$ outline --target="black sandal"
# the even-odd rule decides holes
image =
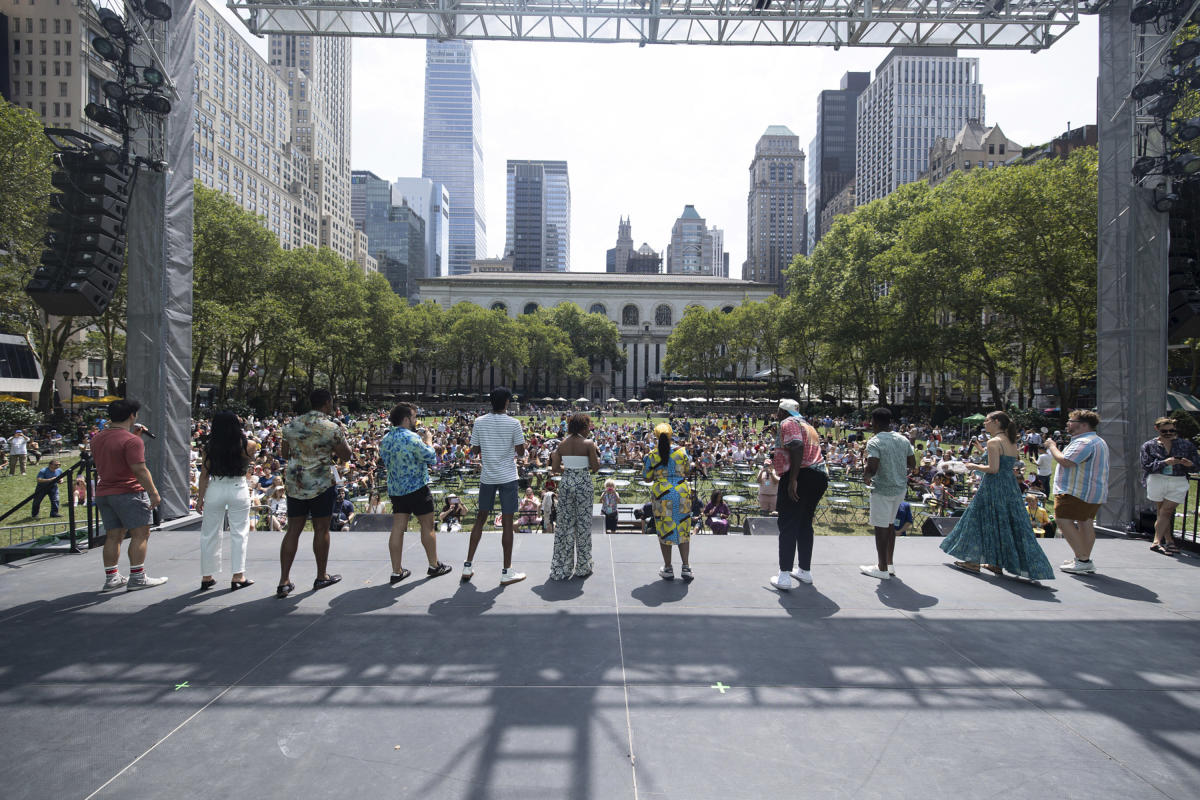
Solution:
[[[324,578],[318,578],[314,581],[313,588],[314,591],[330,586],[338,582],[343,578],[339,573],[334,575],[329,575]]]
[[[205,591],[210,589],[216,585],[216,579],[211,579],[209,580],[201,580],[199,591]]]
[[[231,591],[247,587],[254,584],[256,582],[248,578],[241,581],[231,581]]]
[[[286,598],[295,588],[295,584],[289,581],[288,583],[282,584],[277,587],[277,592],[276,597],[280,599]]]
[[[432,578],[447,574],[453,570],[450,566],[439,561],[436,566],[432,566],[427,569],[427,578]]]
[[[400,573],[392,573],[389,580],[389,584],[394,584],[404,580],[411,575],[411,571],[403,567]],[[317,588],[315,584],[313,588]]]

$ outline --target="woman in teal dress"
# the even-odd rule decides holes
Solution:
[[[643,470],[644,479],[653,483],[651,488],[654,520],[664,564],[659,573],[664,580],[673,580],[672,545],[678,546],[682,562],[681,577],[687,583],[694,578],[689,559],[691,527],[692,490],[687,480],[691,471],[691,461],[685,448],[672,446],[673,431],[668,423],[661,423],[653,429],[657,440],[656,449],[644,457]]]
[[[984,473],[977,493],[951,533],[940,544],[942,550],[958,559],[953,566],[978,575],[981,566],[1001,575],[1005,571],[1028,580],[1043,580],[1054,578],[1053,569],[1037,541],[1014,472],[1014,467],[1019,463],[1016,426],[1005,412],[996,411],[987,416],[984,427],[990,437],[986,446],[987,464],[967,464],[966,468]]]

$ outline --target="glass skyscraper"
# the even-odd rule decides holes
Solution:
[[[417,279],[425,277],[425,224],[422,216],[405,202],[393,206],[392,195],[392,184],[370,172],[356,170],[351,175],[351,207],[355,228],[364,232],[368,238],[368,253],[378,260],[378,271],[385,276],[395,292],[402,297],[414,299],[417,292]]]
[[[808,191],[807,252],[811,252],[825,232],[820,225],[821,213],[832,198],[840,192],[855,176],[857,99],[870,82],[870,72],[848,72],[842,77],[840,89],[820,91],[817,107],[816,133],[810,145],[808,156]]]
[[[872,82],[858,98],[857,118],[856,196],[858,205],[886,196],[903,184],[916,181],[927,168],[930,148],[938,137],[953,138],[968,119],[984,120],[985,116],[983,88],[979,80],[979,59],[957,56],[957,50],[950,48],[895,48],[881,63]]]
[[[506,238],[505,255],[513,257],[513,270],[519,272],[566,272],[570,270],[570,230],[571,216],[570,191],[567,162],[561,161],[508,160],[506,169],[507,181]]]
[[[441,41],[430,39],[427,43],[425,82],[422,176],[445,186],[450,197],[448,247],[449,275],[470,273],[470,261],[487,255],[482,140],[482,120],[476,59],[470,42],[454,40]]]

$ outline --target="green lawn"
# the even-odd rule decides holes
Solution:
[[[66,506],[70,497],[70,487],[64,484],[59,491],[63,520],[50,520],[49,515],[49,500],[43,500],[40,519],[36,520],[31,519],[31,504],[27,504],[0,524],[0,546],[6,546],[29,540],[38,536],[67,531]],[[9,475],[7,468],[0,472],[0,515],[7,512],[34,492],[37,472],[48,463],[49,457],[44,455],[37,465],[27,464],[26,475]],[[77,452],[58,456],[64,471],[78,461]],[[32,524],[52,522],[56,525],[40,525],[36,528],[26,527]],[[77,516],[77,528],[81,524]]]

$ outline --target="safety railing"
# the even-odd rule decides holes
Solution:
[[[85,453],[55,480],[58,485],[65,488],[68,500],[65,504],[66,518],[64,522],[43,524],[47,526],[62,526],[65,522],[66,530],[61,533],[46,531],[26,540],[13,543],[8,530],[19,530],[43,527],[42,523],[14,526],[10,529],[0,529],[10,541],[3,545],[10,553],[15,549],[20,550],[22,555],[30,555],[45,551],[61,552],[60,541],[66,543],[68,551],[74,553],[84,552],[80,542],[85,542],[88,548],[99,546],[103,539],[93,495],[95,468],[90,455]],[[74,503],[73,488],[76,477],[83,477],[86,488],[85,506],[77,507]],[[36,490],[31,494],[0,515],[0,524],[38,497],[40,491]],[[77,515],[77,510],[82,510],[82,515]]]
[[[1188,477],[1189,481],[1189,491],[1184,501],[1177,509],[1175,520],[1174,531],[1175,536],[1194,545],[1198,543],[1198,532],[1200,528],[1200,476],[1191,473]]]

